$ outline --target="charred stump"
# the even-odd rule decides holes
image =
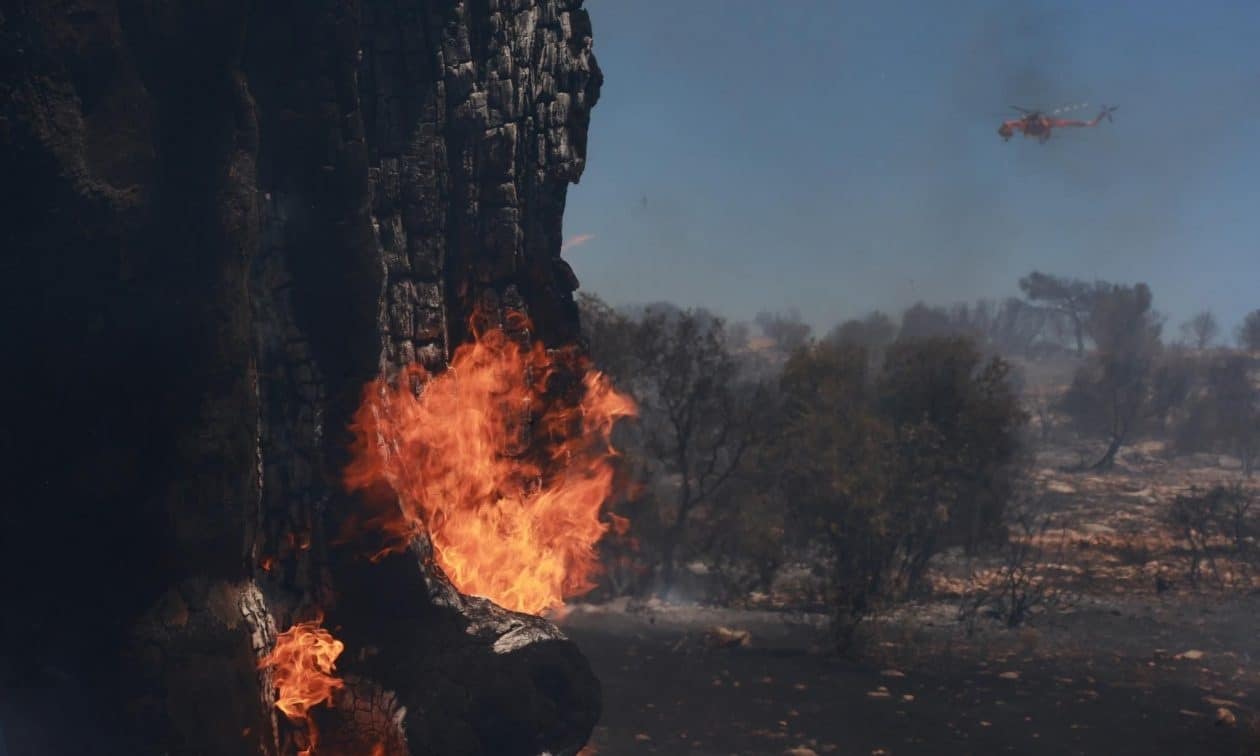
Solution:
[[[0,430],[0,453],[10,468],[0,538],[4,561],[0,733],[11,756],[60,753],[277,754],[297,752],[304,738],[275,708],[275,686],[258,662],[286,626],[322,613],[347,646],[338,666],[346,681],[333,706],[313,713],[322,753],[576,753],[600,712],[599,685],[579,651],[550,624],[456,592],[417,541],[408,553],[371,564],[333,542],[341,523],[358,505],[340,486],[351,416],[364,383],[411,360],[440,371],[478,306],[526,311],[545,344],[568,342],[576,336],[575,278],[559,255],[566,190],[583,170],[588,122],[601,83],[582,0],[313,0],[174,2],[159,0],[32,1],[0,8],[0,177],[9,410]]]

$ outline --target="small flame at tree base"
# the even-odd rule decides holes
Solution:
[[[367,386],[353,422],[353,458],[345,473],[347,487],[375,500],[377,509],[358,526],[376,529],[385,543],[378,556],[404,548],[413,536],[427,532],[438,564],[460,592],[485,597],[510,610],[538,613],[591,589],[598,566],[595,545],[610,528],[625,530],[624,518],[602,517],[602,508],[612,493],[615,469],[611,433],[616,420],[635,414],[635,405],[574,349],[548,351],[537,341],[527,349],[499,328],[480,329],[473,318],[474,341],[457,348],[448,370],[433,376],[414,363],[392,381],[378,379]],[[519,317],[512,330],[525,331],[529,325]],[[389,501],[382,507],[381,494],[387,492]]]
[[[320,626],[323,622],[321,618],[310,622],[298,623],[278,636],[274,648],[258,665],[271,670],[277,691],[276,706],[293,722],[306,728],[307,746],[298,756],[309,756],[314,752],[318,739],[318,731],[309,716],[309,710],[315,706],[331,702],[333,693],[343,687],[343,681],[334,676],[335,662],[344,650],[344,644]]]

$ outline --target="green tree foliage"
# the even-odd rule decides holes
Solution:
[[[952,316],[947,307],[931,306],[919,301],[903,312],[898,338],[903,340],[936,338],[961,335],[964,329]]]
[[[828,558],[826,578],[833,595],[833,623],[839,646],[846,646],[857,623],[869,611],[872,601],[884,591],[884,582],[896,556],[900,538],[890,504],[892,483],[897,473],[890,429],[876,414],[872,388],[867,377],[867,350],[850,345],[822,344],[797,353],[785,367],[781,387],[785,412],[769,462],[780,471],[778,483],[783,502],[794,510],[798,548],[821,547]]]
[[[870,351],[873,356],[881,355],[884,349],[892,343],[897,335],[897,325],[888,315],[880,311],[873,311],[862,318],[849,320],[836,325],[823,340],[834,346],[848,345],[860,347]]]
[[[967,339],[945,338],[898,342],[891,347],[878,375],[871,376],[869,350],[850,344],[819,343],[797,353],[786,365],[780,386],[785,410],[770,459],[778,472],[777,485],[783,500],[796,514],[798,548],[820,547],[826,552],[838,645],[846,646],[854,628],[878,600],[915,591],[933,554],[952,541],[973,544],[996,532],[1016,469],[1019,429],[1025,419],[1006,380],[1006,364],[997,359],[986,363]]]
[[[578,296],[578,302],[584,340],[587,350],[596,366],[620,383],[626,382],[633,376],[637,357],[634,339],[634,324],[631,319],[594,295],[584,293]]]
[[[921,486],[923,491],[907,490],[901,499],[928,499],[945,507],[952,533],[972,548],[995,534],[994,528],[1001,522],[1004,504],[1011,495],[1012,469],[1019,447],[1019,433],[1027,419],[1010,382],[1008,362],[995,358],[985,362],[971,340],[952,338],[898,343],[888,352],[876,390],[880,414],[890,422],[902,457],[916,468],[902,478],[901,486]]]
[[[971,339],[985,354],[1029,357],[1037,355],[1048,346],[1058,346],[1051,343],[1058,316],[1053,310],[1033,305],[1018,298],[1008,298],[1000,301],[981,299],[974,302],[962,302],[947,308],[917,303],[904,311],[897,336],[902,339],[918,339],[938,337],[959,337]]]
[[[1184,409],[1203,371],[1203,358],[1179,346],[1165,348],[1156,358],[1150,377],[1150,387],[1147,403],[1146,416],[1152,430],[1167,431],[1171,422],[1184,413]]]
[[[1184,420],[1175,429],[1175,444],[1182,451],[1209,451],[1232,454],[1240,460],[1245,476],[1251,476],[1260,458],[1260,388],[1252,374],[1257,368],[1247,355],[1231,354],[1217,357],[1206,367],[1204,380],[1191,393]]]
[[[1078,356],[1084,356],[1089,320],[1093,313],[1096,295],[1106,286],[1100,283],[1091,283],[1077,279],[1055,276],[1035,271],[1019,280],[1019,286],[1029,301],[1042,304],[1066,322],[1074,342]]]
[[[1100,286],[1094,295],[1087,322],[1089,335],[1096,347],[1088,362],[1078,370],[1069,389],[1062,400],[1060,408],[1082,432],[1106,438],[1107,448],[1091,469],[1109,469],[1113,464],[1117,453],[1140,429],[1151,407],[1152,376],[1162,349],[1159,338],[1163,324],[1152,308],[1153,299],[1149,287],[1141,283],[1132,286],[1112,285]]]

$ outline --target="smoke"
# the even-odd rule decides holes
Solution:
[[[956,89],[959,103],[972,112],[998,111],[1010,116],[1009,106],[1048,110],[1066,103],[1080,101],[1084,83],[1072,80],[1070,61],[1072,40],[1079,30],[1080,16],[1065,8],[1042,8],[1020,5],[995,13],[985,14],[977,31],[965,47],[955,70]]]
[[[1028,160],[1039,161],[1058,144],[1036,145],[1017,138],[1004,145],[995,132],[1001,121],[1020,115],[1013,107],[1049,111],[1066,104],[1093,100],[1091,90],[1073,69],[1074,40],[1080,35],[1081,16],[1068,9],[1007,4],[993,6],[975,18],[978,23],[963,31],[955,61],[948,61],[952,89],[943,118],[955,126],[943,131],[932,147],[947,156],[941,167],[945,172],[917,211],[919,230],[934,233],[939,245],[937,252],[945,267],[938,276],[920,276],[926,287],[916,290],[915,296],[942,302],[958,299],[972,281],[991,296],[1012,293],[1016,272],[1003,263],[1019,255],[1032,236],[1022,211],[1042,191],[1046,173],[1053,175],[1060,170],[1051,163],[1028,165]],[[995,150],[1006,150],[1005,165],[985,173],[975,166],[993,166]],[[1026,155],[1030,148],[1042,149],[1042,155]]]
[[[1160,4],[985,0],[933,5],[899,0],[865,5],[802,0],[776,16],[724,13],[722,0],[645,0],[633,10],[608,0],[599,3],[608,86],[602,106],[621,109],[593,126],[595,135],[642,159],[622,160],[592,213],[617,221],[583,220],[611,246],[585,277],[616,301],[664,297],[746,319],[759,310],[797,306],[819,331],[872,308],[896,311],[920,299],[934,304],[1017,294],[1016,280],[1034,269],[1070,276],[1151,284],[1161,309],[1177,319],[1210,305],[1229,327],[1250,306],[1215,267],[1256,276],[1255,263],[1226,246],[1254,237],[1255,221],[1240,199],[1260,161],[1248,134],[1260,111],[1260,67],[1246,36],[1258,19],[1254,4],[1219,3],[1180,8]],[[1018,107],[1046,110],[1088,102],[1065,116],[1088,121],[1105,105],[1119,106],[1114,120],[1089,129],[1061,129],[1046,144],[1018,137],[1004,144],[995,130]],[[649,9],[667,9],[675,36],[660,50],[660,22]],[[594,161],[586,186],[605,180]]]
[[[1012,288],[1013,263],[1088,278],[1096,276],[1127,281],[1151,280],[1157,297],[1179,311],[1213,304],[1173,285],[1192,268],[1177,240],[1197,236],[1187,220],[1216,188],[1212,183],[1223,174],[1239,170],[1238,123],[1253,123],[1260,113],[1257,65],[1230,67],[1220,60],[1207,63],[1197,51],[1218,44],[1206,22],[1197,27],[1198,41],[1188,32],[1168,32],[1168,39],[1113,38],[1126,30],[1127,13],[1105,19],[1067,7],[996,3],[987,7],[953,64],[953,117],[992,140],[969,139],[958,132],[947,133],[936,146],[977,165],[993,163],[989,150],[1006,150],[1003,173],[968,172],[956,161],[951,191],[937,193],[923,210],[942,229],[942,256],[949,261],[950,274],[937,280],[940,291],[919,293],[945,301],[962,280],[985,282],[999,295]],[[1003,145],[993,132],[1001,120],[1019,115],[1011,106],[1045,110],[1083,101],[1090,105],[1067,116],[1089,120],[1106,104],[1120,106],[1114,121],[1089,130],[1061,130],[1045,145],[1018,137]]]

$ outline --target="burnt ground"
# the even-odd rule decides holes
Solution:
[[[985,618],[967,630],[956,614],[969,573],[944,559],[935,596],[868,623],[863,647],[849,660],[827,653],[823,616],[668,604],[575,606],[559,624],[582,647],[603,684],[605,706],[590,749],[597,754],[935,754],[1260,754],[1260,602],[1255,572],[1221,559],[1222,579],[1191,585],[1185,577],[1185,555],[1160,515],[1172,496],[1188,487],[1236,477],[1231,471],[1164,457],[1148,446],[1128,452],[1115,472],[1104,476],[1061,473],[1053,455],[1043,456],[1037,477],[1062,516],[1059,547],[1046,550],[1044,575],[1063,586],[1065,598],[1056,606],[1041,608],[1024,627],[1012,630]],[[719,647],[708,639],[718,626],[749,632],[747,646]]]
[[[1074,655],[1029,648],[1028,634],[1013,633],[1006,649],[933,646],[930,639],[891,640],[854,661],[823,653],[813,645],[821,637],[816,626],[790,623],[766,614],[662,607],[660,613],[577,609],[564,620],[563,629],[584,649],[604,687],[604,715],[592,741],[597,754],[778,754],[806,748],[821,754],[1243,754],[1250,744],[1248,692],[1254,695],[1254,680],[1237,670],[1245,661],[1229,654],[1211,629],[1202,634],[1203,658],[1174,658],[1192,648],[1139,654],[1103,647]],[[1082,613],[1074,620],[1113,633],[1148,629],[1153,640],[1169,628],[1151,616],[1106,612]],[[750,630],[750,647],[713,648],[700,635],[718,622]],[[1235,726],[1216,722],[1220,706],[1227,705],[1239,720]],[[1234,608],[1240,616],[1259,616],[1260,601]]]

